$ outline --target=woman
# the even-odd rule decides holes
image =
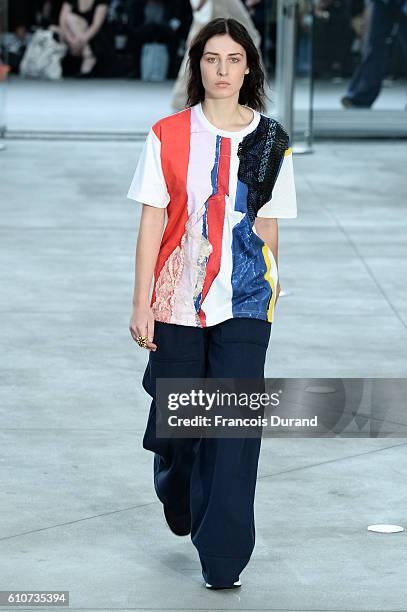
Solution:
[[[70,0],[63,3],[60,14],[59,21],[59,31],[62,41],[66,42],[69,46],[72,54],[81,57],[82,61],[79,75],[85,77],[94,74],[98,58],[103,51],[103,47],[105,43],[103,35],[101,30],[107,14],[108,4],[107,0]]]
[[[210,588],[231,588],[240,586],[240,573],[249,561],[255,543],[254,498],[261,437],[231,438],[157,438],[155,426],[156,408],[155,384],[157,377],[208,378],[250,378],[264,381],[264,366],[275,306],[279,292],[277,261],[278,233],[277,218],[295,218],[297,214],[292,158],[288,136],[280,124],[260,112],[264,107],[264,76],[256,47],[244,26],[234,19],[217,18],[205,25],[193,39],[189,52],[188,107],[156,122],[150,129],[127,196],[143,204],[136,254],[136,267],[133,307],[129,328],[134,341],[149,351],[149,360],[143,378],[143,387],[153,398],[142,446],[154,453],[154,484],[170,529],[177,535],[191,534],[191,539],[198,551],[206,586]],[[153,273],[155,277],[151,301],[149,291]],[[163,235],[165,209],[169,217]]]

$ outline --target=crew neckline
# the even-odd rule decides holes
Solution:
[[[229,131],[221,129],[213,125],[207,118],[203,111],[202,104],[201,102],[198,102],[196,107],[199,117],[203,123],[208,129],[216,134],[227,137],[232,138],[239,138],[253,131],[257,126],[260,120],[260,113],[256,110],[249,107],[245,105],[246,108],[250,108],[253,112],[254,115],[252,121],[244,128],[240,130],[236,131]]]

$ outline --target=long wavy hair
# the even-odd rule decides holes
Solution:
[[[232,18],[215,18],[202,27],[192,40],[188,53],[187,68],[187,108],[205,100],[205,91],[202,81],[200,66],[200,62],[206,42],[213,36],[223,34],[229,34],[234,41],[238,43],[246,50],[247,64],[250,69],[249,73],[245,75],[239,94],[238,103],[264,113],[266,109],[265,99],[267,98],[264,88],[265,77],[258,51],[247,29],[238,21]]]

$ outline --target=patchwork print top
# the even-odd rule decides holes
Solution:
[[[250,137],[255,139],[266,117],[252,108],[255,117],[247,127],[237,132],[222,130],[210,123],[203,112],[202,105],[198,104],[163,118],[152,126],[143,147],[127,196],[140,203],[167,209],[167,219],[154,272],[154,281],[150,304],[156,321],[192,326],[207,327],[235,317],[252,317],[272,322],[278,274],[276,263],[271,248],[259,237],[248,209],[249,186],[239,177],[246,175],[242,171],[241,148]],[[291,146],[288,139],[287,146],[281,158],[271,198],[256,211],[256,217],[283,218],[297,218],[297,206]]]

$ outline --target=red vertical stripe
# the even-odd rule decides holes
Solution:
[[[183,112],[176,113],[165,118],[153,125],[153,129],[161,143],[161,162],[170,198],[167,208],[168,219],[161,242],[161,246],[154,272],[154,276],[156,281],[166,260],[169,256],[180,243],[185,230],[185,224],[188,218],[188,206],[187,181],[190,147],[191,109],[187,109]],[[150,304],[156,300],[155,285]]]

